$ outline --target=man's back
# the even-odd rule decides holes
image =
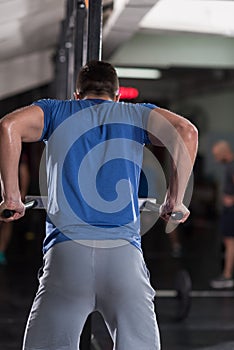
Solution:
[[[34,103],[44,109],[45,127],[41,138],[47,140],[47,163],[48,185],[48,215],[51,221],[48,232],[53,232],[53,240],[55,236],[55,225],[60,233],[56,231],[58,237],[61,233],[74,239],[111,239],[115,238],[126,239],[140,247],[139,228],[138,187],[142,161],[144,144],[149,142],[146,128],[151,105],[139,105],[120,103],[98,99],[89,99],[80,101],[70,101],[44,100]],[[78,227],[83,228],[77,232]]]

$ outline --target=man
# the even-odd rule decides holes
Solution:
[[[234,263],[234,154],[229,143],[223,140],[221,140],[213,145],[212,152],[216,161],[217,161],[225,165],[225,174],[223,188],[222,200],[222,204],[223,208],[220,220],[221,225],[221,229],[223,236],[223,240],[225,252],[224,265],[222,273],[219,277],[211,281],[211,287],[219,289],[220,288],[232,288],[234,285],[233,275]]]
[[[1,159],[0,163],[3,201],[0,206],[0,213],[6,208],[16,211],[13,217],[4,221],[16,220],[23,216],[25,208],[20,199],[17,177],[17,166],[22,142],[32,142],[45,139],[47,143],[47,167],[48,199],[46,233],[44,244],[44,267],[38,291],[33,304],[26,329],[23,350],[77,350],[82,329],[87,317],[92,311],[97,310],[102,314],[117,350],[160,350],[160,342],[153,301],[155,294],[150,284],[148,273],[141,251],[139,210],[138,203],[138,188],[144,143],[165,144],[170,150],[174,162],[171,178],[164,203],[161,208],[161,216],[170,224],[175,224],[170,217],[171,211],[181,211],[184,216],[179,222],[184,222],[189,215],[189,211],[183,203],[184,194],[190,177],[197,151],[197,130],[188,120],[164,109],[151,105],[137,105],[118,102],[119,98],[118,94],[119,84],[115,69],[108,62],[93,61],[86,64],[79,73],[74,100],[65,101],[49,100],[38,101],[24,109],[11,113],[2,120],[0,140]],[[4,157],[4,149],[7,149],[7,158]]]

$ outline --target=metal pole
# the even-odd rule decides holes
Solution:
[[[76,81],[78,73],[80,69],[83,65],[84,51],[84,43],[85,25],[86,21],[85,21],[87,13],[86,8],[85,2],[83,1],[77,0],[76,3],[76,10],[75,31],[75,52],[74,73],[74,88],[76,85]]]
[[[67,63],[65,46],[66,26],[65,20],[64,19],[61,23],[60,36],[59,45],[55,58],[55,72],[54,89],[56,98],[60,99],[64,99],[66,98],[67,82]]]
[[[88,25],[88,40],[87,57],[87,61],[94,60],[101,60],[102,52],[102,23],[103,15],[102,4],[102,0],[89,0],[89,9],[88,14],[89,12]]]
[[[67,4],[66,23],[67,21],[66,35],[65,48],[66,52],[67,68],[67,73],[66,96],[68,98],[72,98],[74,90],[74,56],[75,58],[74,51],[74,39],[75,17],[75,0],[67,0]]]

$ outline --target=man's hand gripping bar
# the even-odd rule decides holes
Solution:
[[[141,210],[144,209],[148,211],[155,212],[157,212],[160,216],[161,214],[161,205],[147,200],[143,202],[143,203],[140,207]],[[175,211],[175,212],[170,213],[171,218],[178,221],[182,219],[184,215],[183,213],[179,211]]]
[[[7,218],[5,219],[12,217],[14,215],[15,211],[13,210],[8,209],[4,209],[2,213],[2,217]],[[37,206],[37,201],[35,200],[31,200],[33,201],[26,202],[25,205],[25,210],[33,208]]]

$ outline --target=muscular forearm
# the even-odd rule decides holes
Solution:
[[[9,221],[16,220],[22,217],[25,211],[25,207],[21,200],[19,185],[19,161],[21,152],[22,142],[31,142],[38,141],[40,138],[42,133],[44,122],[44,114],[42,109],[36,106],[29,106],[13,112],[4,117],[0,122],[0,169],[2,192],[3,200],[0,205],[0,220]],[[9,219],[3,218],[2,214],[5,209],[11,209],[14,213]]]
[[[18,167],[21,150],[21,139],[20,135],[16,132],[14,127],[14,123],[10,123],[6,120],[2,120],[0,124],[0,164],[1,184],[2,196],[4,201],[9,202],[13,201],[18,201],[20,197],[20,193],[18,179]]]
[[[183,201],[185,192],[192,172],[197,152],[198,142],[198,137],[196,129],[189,123],[182,125],[177,125],[174,137],[174,147],[171,151],[171,157],[173,163],[171,167],[172,171],[171,174],[171,178],[169,186],[169,190],[170,194],[174,199],[176,203],[182,203]]]
[[[22,142],[34,142],[40,139],[44,124],[44,114],[41,108],[32,105],[15,111],[4,117],[0,122],[0,169],[2,178],[3,196],[9,198],[20,197],[18,179],[18,168]]]
[[[148,130],[151,134],[150,138],[153,144],[157,144],[164,145],[168,150],[170,154],[171,164],[171,171],[168,191],[167,196],[175,203],[182,203],[187,186],[191,175],[197,152],[198,144],[198,133],[196,127],[186,119],[172,112],[159,108],[154,110],[149,119]]]

